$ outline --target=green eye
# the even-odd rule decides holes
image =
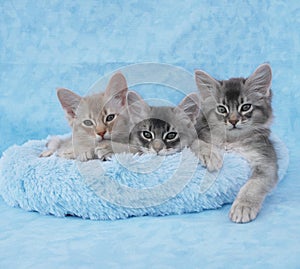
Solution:
[[[226,114],[228,112],[226,107],[222,105],[218,105],[217,107],[217,111],[222,114]]]
[[[167,135],[165,137],[166,140],[173,140],[177,138],[177,133],[175,132],[171,132],[167,133]]]
[[[84,120],[83,123],[84,125],[89,127],[94,125],[92,121],[90,120]]]
[[[249,111],[252,107],[252,105],[250,104],[244,104],[243,106],[242,104],[241,111],[241,112],[245,112]]]
[[[106,118],[106,122],[110,122],[111,121],[115,118],[115,114],[109,114]]]
[[[144,131],[141,133],[143,138],[147,140],[153,139],[153,134],[151,132],[147,131]]]

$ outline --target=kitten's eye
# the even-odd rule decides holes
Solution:
[[[110,122],[111,121],[115,118],[115,114],[109,114],[106,118],[106,122]]]
[[[149,140],[153,139],[153,134],[151,132],[147,131],[143,131],[142,133],[142,137],[147,140]]]
[[[167,140],[171,140],[169,141],[176,139],[177,137],[177,133],[175,132],[170,132],[166,134],[165,139]]]
[[[240,112],[245,112],[249,111],[252,107],[252,105],[250,104],[245,104],[243,105],[242,105],[240,110],[242,111]]]
[[[84,120],[83,123],[84,125],[89,127],[94,125],[92,121],[90,120]]]
[[[222,114],[226,114],[228,112],[226,107],[222,105],[218,105],[217,107],[217,111]]]

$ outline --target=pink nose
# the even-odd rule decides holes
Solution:
[[[97,135],[101,136],[103,138],[106,132],[107,131],[103,131],[101,132],[97,132]]]
[[[238,119],[229,119],[229,122],[235,127],[238,122]]]

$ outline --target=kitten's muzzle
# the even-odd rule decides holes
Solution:
[[[104,136],[106,133],[106,131],[97,131],[96,133],[97,135],[102,137],[103,139],[104,137]]]
[[[228,120],[231,125],[235,128],[237,124],[239,121],[240,120],[236,117],[230,117],[232,118],[228,118],[230,119]]]
[[[158,153],[160,151],[164,148],[164,143],[161,141],[157,139],[156,139],[152,142],[152,146],[154,150]]]

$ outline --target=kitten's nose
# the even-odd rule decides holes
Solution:
[[[232,118],[234,119],[229,119],[229,122],[235,127],[239,120],[236,118]]]
[[[100,131],[102,132],[97,132],[97,135],[101,136],[103,138],[106,132],[107,131]]]
[[[157,153],[161,150],[162,150],[164,146],[163,142],[157,139],[155,139],[152,144],[153,148]]]

